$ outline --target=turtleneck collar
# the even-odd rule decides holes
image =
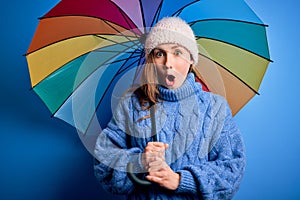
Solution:
[[[184,82],[179,88],[173,89],[169,89],[161,85],[158,86],[159,92],[160,92],[160,96],[159,98],[166,101],[178,101],[184,99],[193,95],[200,92],[200,87],[196,87],[195,84],[195,78],[193,73],[189,73],[187,76],[186,80]]]

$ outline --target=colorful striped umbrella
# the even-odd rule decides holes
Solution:
[[[258,91],[270,59],[266,34],[266,26],[249,7],[243,0],[203,0],[199,1],[183,0],[132,0],[128,1],[118,0],[62,0],[46,14],[41,18],[36,31],[26,55],[30,74],[32,88],[47,106],[54,117],[58,118],[76,127],[78,131],[85,134],[105,126],[110,119],[114,102],[133,83],[137,68],[145,63],[143,46],[139,39],[160,19],[166,16],[179,16],[190,24],[196,36],[199,47],[199,64],[197,68],[201,74],[200,78],[211,92],[217,93],[226,97],[234,114],[238,112]]]

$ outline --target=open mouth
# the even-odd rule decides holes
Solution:
[[[173,82],[175,78],[175,76],[171,75],[167,75],[167,78],[168,80]]]
[[[175,76],[173,75],[167,75],[166,78],[166,82],[167,86],[173,86],[175,81]]]

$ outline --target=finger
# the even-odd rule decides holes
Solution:
[[[148,163],[150,164],[149,165],[150,167],[155,166],[164,166],[165,163],[163,159],[159,158],[157,158],[153,161]]]
[[[148,172],[153,172],[162,171],[166,171],[168,167],[168,165],[163,161],[159,160],[157,161],[156,161],[149,163],[148,168]]]
[[[160,152],[154,152],[152,153],[146,153],[145,152],[144,157],[147,161],[147,159],[152,159],[153,161],[156,160],[164,160],[165,156],[165,154]]]
[[[161,179],[166,180],[169,178],[169,173],[167,171],[163,170],[161,171],[149,172],[148,175],[150,176],[157,177]]]
[[[150,156],[152,157],[147,157],[146,160],[147,165],[151,165],[149,164],[157,160],[158,158],[155,156]]]
[[[169,145],[168,144],[164,144],[165,151],[167,148],[168,150]]]
[[[165,151],[165,147],[160,147],[152,146],[148,146],[144,149],[144,153],[150,153],[159,152],[164,153]]]
[[[150,146],[154,149],[152,150],[163,152],[165,152],[169,145],[161,142],[157,143],[154,143],[153,146]]]
[[[147,143],[146,149],[147,148],[152,149],[156,151],[156,150],[165,149],[165,144],[161,142],[151,142]]]
[[[146,178],[147,179],[152,182],[155,182],[160,184],[163,180],[161,180],[163,179],[155,176],[147,175]]]
[[[148,142],[147,145],[149,145],[159,147],[163,147],[164,145],[164,143],[162,142]]]
[[[144,150],[145,153],[147,153],[150,152],[148,153],[155,152],[165,152],[165,147],[150,146],[147,146]]]
[[[150,166],[152,167],[148,166],[148,172],[157,172],[162,170],[163,166],[159,165],[154,165]]]
[[[156,152],[149,153],[148,156],[151,157],[155,157],[160,158],[164,160],[165,158],[165,152],[163,151],[154,151]]]
[[[145,158],[146,160],[150,159],[155,160],[157,158],[161,158],[159,159],[165,160],[165,152],[147,152],[142,154],[144,160]]]
[[[163,166],[164,159],[156,157],[150,157],[152,158],[148,158],[142,161],[142,164],[145,170],[146,169],[148,172],[149,170],[152,165],[152,170],[156,170]]]

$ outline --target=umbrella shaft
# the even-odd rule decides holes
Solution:
[[[151,125],[151,129],[152,141],[154,142],[159,141],[156,130],[156,121],[155,114],[156,106],[154,103],[154,105],[150,107],[150,111]]]

